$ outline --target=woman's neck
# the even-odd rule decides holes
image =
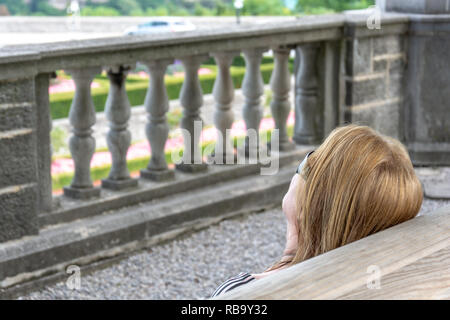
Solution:
[[[283,252],[283,255],[280,261],[284,260],[288,260],[290,261],[295,256],[298,246],[298,235],[297,231],[295,227],[290,227],[289,223],[287,226],[286,241],[285,248]],[[276,269],[256,274],[252,274],[252,276],[256,279],[258,279],[263,278],[276,272],[279,270],[286,268],[289,265],[287,264]]]

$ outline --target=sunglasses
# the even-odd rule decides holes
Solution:
[[[307,162],[308,157],[315,151],[310,151],[305,157],[302,162],[301,162],[297,168],[296,173],[297,174],[303,173],[302,172]]]

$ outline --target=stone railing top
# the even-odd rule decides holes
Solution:
[[[233,50],[254,47],[267,47],[294,44],[305,42],[330,40],[342,38],[344,25],[364,28],[367,18],[367,14],[333,14],[302,17],[294,21],[290,20],[282,24],[278,22],[241,26],[231,26],[226,28],[155,35],[110,37],[108,38],[68,41],[43,44],[19,45],[5,47],[0,49],[0,70],[7,66],[7,73],[13,72],[11,65],[5,66],[7,64],[21,63],[21,67],[25,68],[24,62],[40,61],[37,65],[32,67],[38,72],[48,72],[64,68],[133,63],[142,59],[173,58],[183,56],[209,53],[215,51]],[[385,13],[382,17],[382,23],[387,26],[394,24],[403,24],[408,21],[407,15],[403,14]],[[6,77],[4,69],[2,77]]]
[[[44,44],[18,45],[10,46],[7,48],[29,51],[35,51],[40,53],[41,57],[69,54],[75,53],[80,54],[87,52],[104,51],[105,49],[113,51],[119,49],[134,49],[151,47],[165,45],[182,42],[184,43],[193,42],[208,41],[212,39],[225,39],[265,35],[270,35],[278,33],[305,31],[325,28],[342,27],[344,23],[344,15],[338,14],[333,15],[311,16],[305,17],[294,21],[290,20],[286,23],[282,25],[275,23],[248,25],[243,26],[232,25],[224,29],[198,30],[184,32],[157,34],[113,37],[94,39],[55,42]]]

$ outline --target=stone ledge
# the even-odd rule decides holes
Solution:
[[[443,183],[425,184],[425,195],[427,198],[441,200],[445,200],[450,199],[450,182],[446,183]]]
[[[381,28],[372,30],[367,28],[367,20],[369,17],[368,13],[356,14],[346,14],[346,17],[344,31],[344,36],[348,38],[355,38],[374,37],[387,35],[404,34],[408,32],[409,26],[409,17],[407,14],[387,13],[381,13]]]
[[[429,149],[433,148],[435,150],[419,150],[408,148],[408,149],[413,165],[418,166],[450,166],[450,151],[445,151],[449,149],[443,149],[439,143],[429,143]]]

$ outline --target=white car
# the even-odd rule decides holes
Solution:
[[[154,34],[166,32],[170,32],[191,31],[196,29],[196,26],[190,22],[182,19],[174,19],[163,18],[159,19],[153,19],[145,23],[141,24],[137,26],[130,27],[125,30],[125,35],[135,35]]]

